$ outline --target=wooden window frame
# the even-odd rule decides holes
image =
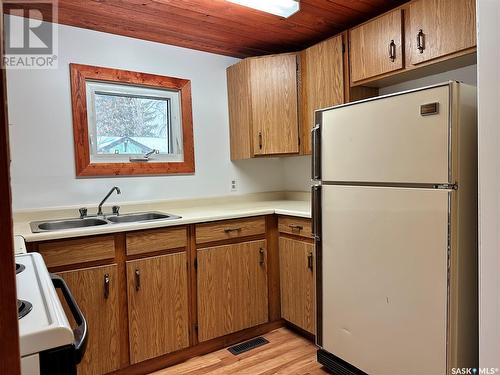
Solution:
[[[71,89],[76,175],[80,177],[105,176],[161,175],[176,174],[191,174],[195,172],[194,149],[192,115],[191,86],[190,80],[144,73],[101,67],[77,64],[70,64]],[[91,163],[90,155],[86,93],[86,80],[92,80],[155,88],[179,90],[181,102],[183,153],[184,160],[180,162],[143,162]]]

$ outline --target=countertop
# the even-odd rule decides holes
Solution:
[[[124,223],[37,233],[32,233],[29,225],[30,221],[73,218],[78,217],[78,206],[41,209],[29,211],[20,211],[14,212],[14,234],[23,236],[26,242],[33,242],[77,237],[164,227],[253,216],[275,214],[311,218],[311,207],[309,193],[299,192],[272,192],[270,193],[259,193],[246,195],[187,200],[179,200],[121,203],[121,213],[156,211],[179,215],[181,219],[146,222]],[[103,208],[105,213],[111,211],[111,203]],[[93,215],[92,209],[89,209],[89,215]]]

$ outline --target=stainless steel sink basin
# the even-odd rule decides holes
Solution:
[[[107,220],[113,223],[124,223],[139,222],[161,220],[168,220],[179,219],[180,216],[161,213],[159,212],[147,212],[143,213],[138,213],[124,214],[117,216],[113,216],[107,217]]]
[[[30,223],[31,228],[33,233],[45,231],[52,231],[70,229],[89,227],[104,225],[108,224],[107,220],[96,218],[87,218],[83,219],[76,219],[58,220],[50,221],[34,222]]]
[[[69,219],[39,221],[31,222],[30,226],[33,233],[38,233],[48,231],[54,231],[72,229],[98,226],[125,223],[146,222],[164,220],[172,220],[181,218],[180,216],[157,212],[143,212],[141,213],[134,213],[118,215],[114,215],[106,217],[89,217],[81,219],[77,218]]]

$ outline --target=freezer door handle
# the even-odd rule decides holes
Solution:
[[[312,202],[311,206],[312,210],[312,232],[314,240],[319,240],[321,236],[321,185],[316,185],[312,187],[312,192],[311,196]]]
[[[311,180],[321,180],[321,159],[320,161],[321,153],[321,139],[320,126],[321,125],[317,124],[312,130],[312,156],[311,160],[312,164],[311,169]],[[319,115],[317,112],[316,114],[317,118]]]

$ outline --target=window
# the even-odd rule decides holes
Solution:
[[[149,159],[151,162],[166,161],[183,161],[182,144],[182,122],[180,116],[180,106],[179,93],[175,91],[155,89],[94,81],[86,82],[88,110],[88,129],[91,146],[91,162],[126,162],[132,159],[139,159],[148,153],[153,153]]]
[[[112,69],[71,64],[72,95],[76,166],[78,176],[124,175],[149,174],[194,173],[194,165],[190,87],[190,81],[176,78]]]

